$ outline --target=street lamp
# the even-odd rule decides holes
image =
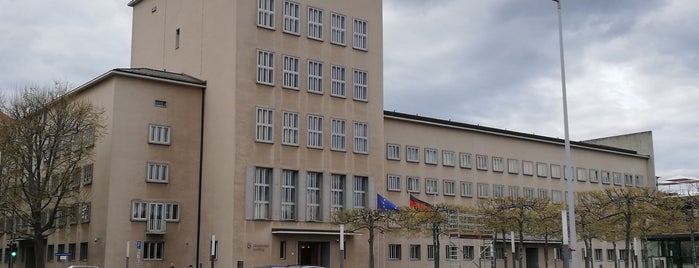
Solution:
[[[565,74],[565,70],[564,51],[562,27],[561,0],[552,0],[557,3],[558,23],[559,36],[560,58],[562,93],[565,141],[564,139],[566,166],[564,176],[567,180],[567,188],[568,220],[569,232],[570,268],[578,268],[578,259],[576,249],[577,239],[575,221],[575,206],[574,186],[573,182],[574,180],[570,144],[568,120],[567,101]]]

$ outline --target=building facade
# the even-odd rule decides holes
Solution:
[[[383,111],[383,82],[382,1],[369,0],[343,1],[299,0],[134,0],[129,3],[133,10],[132,68],[114,69],[73,91],[106,111],[106,134],[96,143],[91,182],[80,187],[91,196],[90,221],[69,225],[48,237],[48,267],[63,267],[72,264],[94,264],[103,267],[178,267],[195,266],[246,267],[297,264],[339,267],[339,227],[330,223],[331,212],[341,209],[376,208],[377,193],[400,205],[407,205],[411,194],[430,203],[474,205],[481,198],[512,196],[549,198],[558,203],[565,199],[562,140],[412,115]],[[599,189],[606,187],[655,187],[651,133],[573,143],[576,191]],[[423,267],[430,261],[429,238],[390,233],[381,235],[377,244],[377,264],[381,267]],[[481,247],[488,244],[481,238],[458,240],[459,247],[440,251],[444,265],[478,261]],[[345,267],[366,267],[368,252],[365,233],[347,233]],[[31,267],[28,254],[21,253],[15,267]],[[540,249],[527,258],[544,259]],[[55,253],[71,253],[67,260],[60,260]],[[448,237],[443,245],[456,245]]]

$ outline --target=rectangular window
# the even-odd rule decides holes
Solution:
[[[179,217],[180,213],[179,211],[180,205],[177,203],[166,203],[165,206],[165,221],[168,222],[175,222],[179,221]]]
[[[258,7],[257,26],[265,28],[274,29],[274,0],[258,0]]]
[[[452,151],[442,151],[442,158],[443,166],[454,166],[454,152]]]
[[[368,153],[368,124],[361,122],[354,122],[354,152],[357,153],[364,153],[364,154]]]
[[[462,168],[466,168],[470,169],[472,167],[472,163],[471,158],[472,158],[470,153],[459,153],[460,159],[460,167]]]
[[[447,245],[445,247],[445,256],[447,260],[457,260],[458,258],[458,248],[457,246]]]
[[[500,260],[506,259],[505,258],[505,247],[501,246],[496,246],[495,249],[495,259]]]
[[[545,163],[538,162],[537,164],[536,162],[537,170],[537,176],[539,177],[543,177],[543,178],[547,177],[548,165]]]
[[[346,78],[345,67],[333,65],[331,65],[331,96],[346,98]]]
[[[509,195],[512,199],[516,199],[519,198],[519,187],[517,186],[508,186]]]
[[[344,206],[344,199],[345,179],[345,175],[333,174],[331,176],[331,213],[339,210],[343,210]]]
[[[629,256],[627,255],[629,255],[627,250],[625,249],[619,249],[619,260],[622,261],[627,261]]]
[[[299,114],[295,112],[284,111],[282,121],[283,119],[282,126],[282,144],[287,145],[299,146]]]
[[[462,247],[463,255],[463,260],[473,260],[474,258],[474,247],[472,246],[464,246]]]
[[[462,197],[472,197],[473,195],[473,191],[472,182],[461,182],[460,187],[460,193]]]
[[[79,203],[78,205],[80,221],[82,223],[86,223],[90,222],[91,216],[91,203],[87,202],[89,203]]]
[[[627,186],[632,186],[634,185],[633,180],[633,175],[631,174],[625,173],[624,176],[624,185]]]
[[[272,174],[272,169],[268,168],[261,168],[257,167],[255,171],[254,186],[254,212],[253,219],[269,219],[270,207],[271,188]]]
[[[529,176],[533,176],[534,172],[534,166],[533,162],[529,161],[522,161],[522,174],[525,175]]]
[[[310,148],[323,148],[323,118],[319,116],[309,115],[307,125],[307,137],[308,135],[307,146]]]
[[[494,172],[504,172],[504,159],[501,157],[492,157],[492,167]]]
[[[93,165],[91,162],[90,164],[84,165],[82,168],[82,183],[85,185],[91,184],[93,179]]]
[[[419,162],[419,149],[418,147],[406,146],[406,161],[411,162]]]
[[[321,190],[323,178],[323,174],[316,172],[308,172],[307,177],[307,189],[306,216],[308,221],[321,221],[321,209],[320,205],[322,200],[321,199]]]
[[[400,160],[400,145],[394,144],[387,144],[387,159],[392,160]]]
[[[354,206],[355,209],[360,208],[365,208],[367,204],[368,177],[359,176],[354,176],[354,182],[353,180],[354,190],[353,192]]]
[[[354,88],[353,92],[354,92],[353,96],[355,100],[368,101],[368,72],[360,70],[354,70],[353,80]]]
[[[298,171],[292,170],[282,170],[281,187],[281,220],[291,220],[296,219],[296,187],[298,179]]]
[[[368,31],[367,26],[367,22],[362,20],[356,19],[354,19],[354,24],[353,31],[354,29],[353,40],[353,48],[364,50],[368,50],[367,39]]]
[[[419,177],[408,177],[407,181],[408,183],[408,192],[413,193],[419,193],[420,191]]]
[[[388,259],[391,260],[400,260],[401,258],[401,245],[399,244],[389,244],[388,247]]]
[[[435,149],[427,148],[424,150],[425,156],[425,163],[428,164],[436,165],[437,163],[437,150]]]
[[[297,3],[289,1],[284,1],[284,27],[283,32],[299,35],[300,25],[300,5]]]
[[[478,197],[481,198],[488,198],[489,196],[489,184],[481,183],[477,183]]]
[[[608,171],[603,170],[602,172],[601,170],[601,180],[603,184],[609,184],[611,183],[610,178],[610,172]]]
[[[146,221],[148,217],[147,216],[148,203],[147,202],[137,201],[132,201],[132,211],[131,220],[134,221]]]
[[[281,240],[279,246],[279,258],[282,259],[286,259],[286,242],[285,240]]]
[[[421,258],[421,245],[411,244],[410,247],[410,260],[420,260]]]
[[[498,198],[504,198],[505,196],[505,186],[503,185],[493,185],[493,197]]]
[[[74,243],[70,243],[68,246],[68,253],[70,253],[69,257],[68,255],[68,260],[70,261],[74,261],[76,257],[76,244]]]
[[[323,94],[323,64],[317,61],[309,60],[308,63],[308,89],[307,87],[308,92]]]
[[[268,85],[274,85],[274,55],[272,52],[260,50],[257,50],[257,68],[256,77],[257,75],[256,81],[261,84]]]
[[[47,248],[47,262],[52,262],[54,259],[55,250],[55,246],[53,245],[48,245]]]
[[[610,261],[614,261],[616,260],[616,256],[615,251],[614,249],[607,249],[607,260]]]
[[[546,189],[538,189],[538,198],[542,200],[547,200],[548,198],[548,190]]]
[[[622,174],[618,172],[613,172],[613,181],[614,185],[621,186],[622,184]]]
[[[528,187],[524,187],[523,190],[523,197],[529,200],[534,199],[535,195],[535,189],[533,188]]]
[[[335,13],[331,13],[331,43],[341,45],[345,45],[346,18],[344,15],[339,14]]]
[[[476,155],[477,169],[480,170],[488,170],[488,156],[484,155]]]
[[[507,160],[508,166],[508,173],[513,174],[518,174],[519,172],[519,161],[516,159],[509,159]]]
[[[644,177],[641,175],[635,175],[635,180],[636,186],[641,187],[644,185]]]
[[[79,260],[82,261],[87,261],[88,259],[88,243],[86,242],[81,242],[80,245],[80,249]]]
[[[427,245],[427,259],[429,260],[433,260],[435,256],[435,254],[434,245]]]
[[[431,179],[427,178],[426,180],[425,178],[425,183],[426,187],[425,188],[425,192],[428,194],[437,194],[438,192],[437,185],[438,183],[436,179]]]
[[[444,192],[443,194],[447,196],[454,196],[455,194],[455,181],[449,180],[444,180],[443,191]]]
[[[168,164],[160,163],[148,163],[147,166],[147,182],[168,183],[169,171],[169,166]]]
[[[603,254],[602,249],[594,249],[594,257],[595,261],[603,261]]]
[[[149,124],[149,143],[154,144],[160,144],[169,145],[170,143],[170,127],[168,126],[152,124]]]
[[[144,251],[143,256],[143,260],[163,260],[164,256],[164,242],[145,241],[143,244]]]
[[[390,191],[400,191],[400,184],[401,180],[400,176],[396,175],[388,175],[387,178],[387,190]]]
[[[344,151],[346,150],[346,121],[341,119],[331,119],[331,150]]]
[[[323,36],[323,11],[317,8],[309,7],[308,10],[308,37],[312,39],[321,40],[322,42]]]
[[[595,169],[589,169],[589,181],[592,183],[598,183],[599,181],[599,171]]]
[[[587,177],[588,173],[587,174],[587,169],[583,168],[577,168],[576,170],[577,176],[576,176],[578,181],[587,181]]]
[[[562,176],[561,170],[561,166],[560,165],[556,165],[552,164],[550,165],[551,173],[551,178],[560,179]]]
[[[285,55],[283,59],[283,83],[282,87],[286,88],[295,89],[299,89],[299,74],[300,70],[299,63],[300,62],[299,58]]]
[[[255,140],[259,142],[266,142],[270,143],[273,142],[273,125],[274,127],[273,118],[274,120],[273,110],[268,108],[264,108],[258,107],[256,110],[256,127]]]

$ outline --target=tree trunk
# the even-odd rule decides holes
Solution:
[[[45,267],[46,253],[45,251],[46,247],[46,242],[42,233],[34,233],[33,237],[34,251],[35,268],[43,268]]]
[[[544,254],[545,266],[543,267],[547,268],[549,267],[548,250],[548,234],[547,232],[544,236]]]
[[[374,264],[375,264],[374,259],[375,258],[374,253],[374,231],[373,227],[368,229],[369,233],[369,237],[368,241],[369,247],[369,268],[373,268],[375,267]]]
[[[439,225],[434,223],[433,222],[432,231],[434,250],[433,254],[434,258],[434,268],[439,268],[440,266],[440,249],[439,232],[440,234]]]
[[[619,257],[616,256],[617,249],[616,242],[612,242],[613,246],[614,254],[615,258],[614,263],[614,268],[618,268],[618,265]]]

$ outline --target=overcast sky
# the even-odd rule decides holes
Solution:
[[[556,2],[545,0],[384,0],[384,73],[385,109],[530,133],[563,138],[561,89]],[[666,178],[677,176],[699,177],[699,113],[696,109],[699,95],[699,0],[563,0],[563,23],[571,140],[579,140],[653,130],[657,175]],[[31,85],[47,85],[57,80],[79,85],[113,68],[129,66],[130,54],[131,11],[126,0],[54,0],[0,0],[0,89],[9,90]]]

